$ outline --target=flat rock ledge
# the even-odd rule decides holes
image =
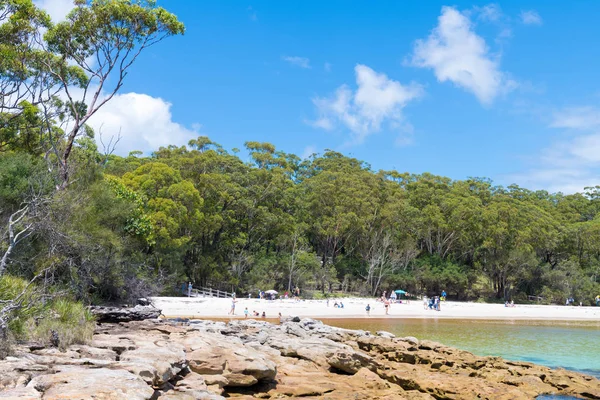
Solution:
[[[533,399],[542,394],[556,394],[587,399],[600,399],[600,381],[593,377],[565,370],[548,368],[530,363],[506,361],[498,357],[481,357],[437,343],[412,337],[400,338],[386,332],[371,333],[330,327],[311,319],[290,318],[278,325],[252,320],[237,320],[229,323],[199,320],[186,321],[150,320],[99,324],[90,345],[73,345],[63,351],[53,348],[18,346],[14,355],[0,362],[0,399],[148,399],[177,400],[238,398],[243,399],[263,398],[376,399]]]
[[[161,310],[149,304],[140,305],[139,304],[133,307],[120,307],[98,306],[91,306],[90,309],[91,313],[95,316],[98,323],[115,323],[146,320],[158,318],[161,314]]]

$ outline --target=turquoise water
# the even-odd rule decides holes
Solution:
[[[374,331],[383,330],[391,332],[398,336],[413,336],[419,339],[433,340],[449,346],[460,348],[482,356],[500,356],[508,360],[527,361],[555,368],[559,367],[579,371],[600,378],[600,321],[586,322],[542,321],[508,321],[424,319],[324,319],[323,323],[344,328]]]

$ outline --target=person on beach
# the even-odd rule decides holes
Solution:
[[[390,303],[387,299],[384,301],[385,313],[387,316],[389,313]]]
[[[366,308],[365,309],[368,316],[370,316],[370,311],[371,309],[370,304],[367,304]]]
[[[245,318],[247,318],[249,313],[248,310],[247,306],[244,310],[244,314]]]
[[[428,308],[428,300],[427,296],[423,295],[423,306],[424,310],[427,310]]]
[[[264,310],[262,313],[262,318],[266,318],[266,313]]]
[[[344,308],[344,306],[343,302],[340,301],[340,306],[338,307],[343,308]]]
[[[393,290],[392,293],[390,295],[390,299],[392,303],[395,303],[397,300],[397,295]]]
[[[446,299],[446,295],[447,295],[445,291],[446,290],[442,290],[441,295],[440,301],[441,299],[441,301],[445,301]]]
[[[235,315],[235,305],[236,301],[235,297],[232,297],[231,308],[229,314],[230,315]]]
[[[188,297],[191,297],[192,287],[192,283],[190,282],[188,282]]]
[[[595,300],[596,306],[600,306],[600,295],[596,296]]]

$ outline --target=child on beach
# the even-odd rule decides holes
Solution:
[[[246,319],[248,316],[248,309],[247,306],[244,310],[244,315]]]

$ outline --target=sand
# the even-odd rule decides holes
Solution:
[[[442,302],[440,311],[424,309],[422,301],[411,301],[410,303],[392,304],[386,316],[383,303],[373,299],[359,298],[335,299],[344,303],[344,308],[334,308],[334,300],[330,300],[328,306],[326,300],[305,300],[297,301],[292,299],[276,300],[272,301],[256,299],[237,298],[234,317],[244,318],[244,308],[248,308],[250,318],[253,311],[265,312],[267,318],[277,318],[280,312],[283,316],[293,316],[317,318],[442,318],[464,319],[547,320],[600,321],[600,307],[594,307],[542,305],[515,305],[515,307],[506,307],[501,304],[490,304],[466,302]],[[229,313],[231,306],[231,299],[218,298],[184,297],[156,297],[152,299],[154,306],[161,309],[164,317],[204,318],[227,318],[232,317]],[[371,307],[370,317],[366,313],[365,308],[368,303]]]

